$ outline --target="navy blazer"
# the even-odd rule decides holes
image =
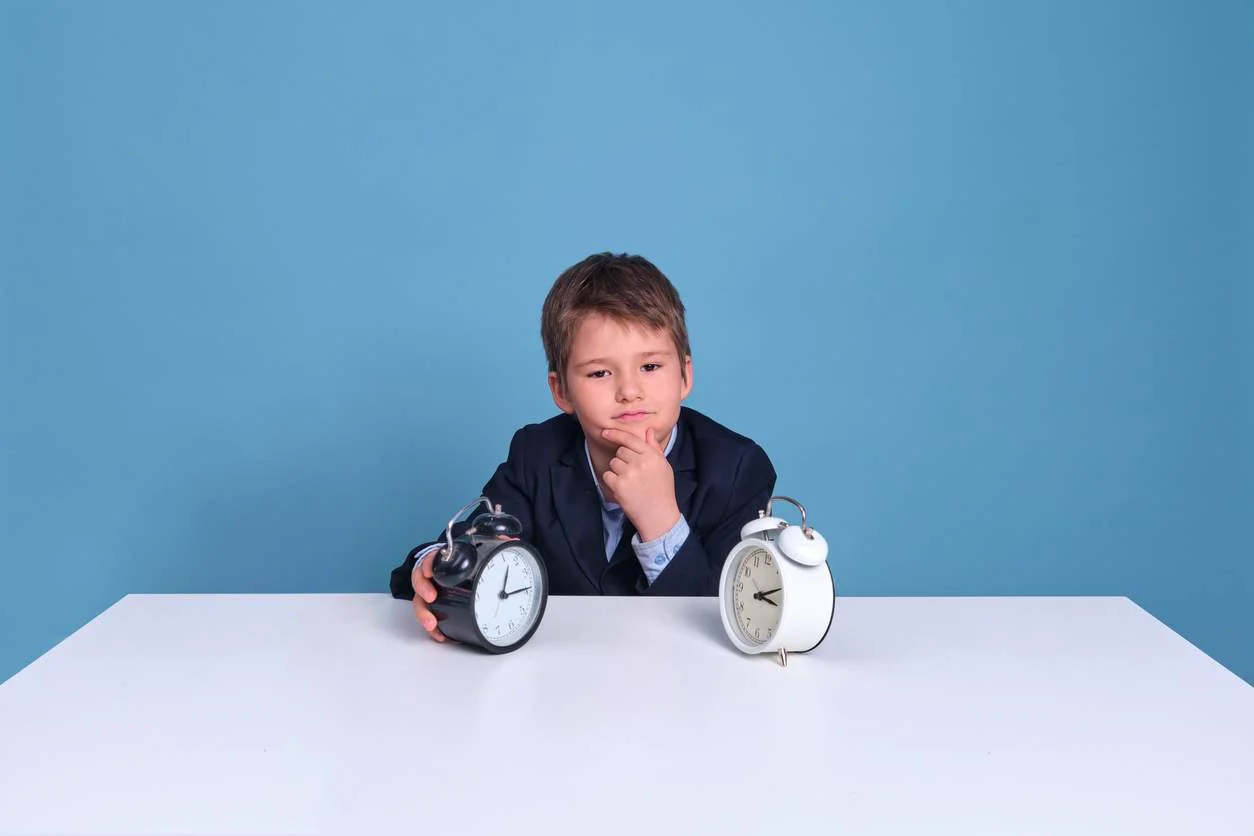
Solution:
[[[681,408],[676,441],[668,456],[674,472],[676,501],[691,530],[687,540],[652,584],[648,582],[632,549],[617,549],[612,561],[606,558],[600,499],[586,458],[583,430],[574,416],[561,414],[538,424],[527,425],[514,434],[507,457],[484,487],[483,495],[522,522],[522,539],[534,545],[544,558],[553,595],[715,595],[725,557],[740,538],[741,527],[764,510],[776,484],[776,473],[766,453],[758,444],[688,407]],[[411,577],[417,554],[434,539],[411,550],[402,564],[391,571],[391,591],[394,598],[414,599]],[[468,519],[454,526],[455,537],[471,525]],[[482,506],[468,515],[471,519],[484,510]]]

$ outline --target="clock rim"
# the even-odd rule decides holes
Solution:
[[[741,539],[730,551],[725,560],[720,581],[718,594],[720,615],[725,631],[737,649],[749,654],[771,652],[771,645],[776,642],[781,634],[787,610],[781,612],[780,625],[774,637],[763,642],[752,641],[744,637],[736,620],[729,612],[729,608],[732,604],[729,583],[738,571],[739,565],[736,559],[740,553],[760,548],[769,553],[777,563],[784,558],[770,541],[756,536]],[[784,570],[781,566],[781,583],[785,585]],[[788,596],[786,587],[784,598],[785,602]]]
[[[788,652],[803,654],[808,653],[820,646],[829,634],[834,620],[835,609],[838,596],[836,588],[835,579],[829,563],[825,559],[821,565],[825,566],[832,589],[832,593],[827,624],[822,634],[811,647],[801,650]]]
[[[549,593],[549,582],[546,564],[541,554],[532,544],[520,539],[496,542],[481,558],[471,584],[469,607],[470,623],[479,645],[489,652],[497,655],[512,652],[528,642],[539,627],[546,610]],[[507,548],[522,548],[533,556],[539,569],[542,585],[539,605],[535,612],[533,622],[526,632],[511,644],[505,645],[497,644],[482,634],[475,609],[475,596],[482,573],[495,554]]]

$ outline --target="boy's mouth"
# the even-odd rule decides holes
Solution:
[[[648,417],[651,413],[643,410],[632,410],[620,413],[614,416],[615,420],[628,421],[634,421],[643,419]]]

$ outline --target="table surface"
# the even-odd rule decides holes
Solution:
[[[418,630],[407,601],[364,595],[127,596],[0,687],[0,833],[604,833],[669,833],[1254,834],[1254,689],[1125,598],[844,598],[825,643],[781,667],[775,657],[741,655],[724,637],[715,598],[551,598],[544,622],[529,645],[502,657],[430,641]]]

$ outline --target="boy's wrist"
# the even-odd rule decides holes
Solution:
[[[690,530],[685,517],[681,514],[674,525],[658,538],[648,541],[641,541],[639,532],[632,537],[632,546],[646,577],[646,585],[653,584],[687,542],[690,535]]]
[[[671,507],[662,510],[650,515],[649,519],[639,521],[636,525],[638,535],[641,542],[649,542],[662,537],[674,528],[680,519],[681,515],[677,505],[672,504]]]

